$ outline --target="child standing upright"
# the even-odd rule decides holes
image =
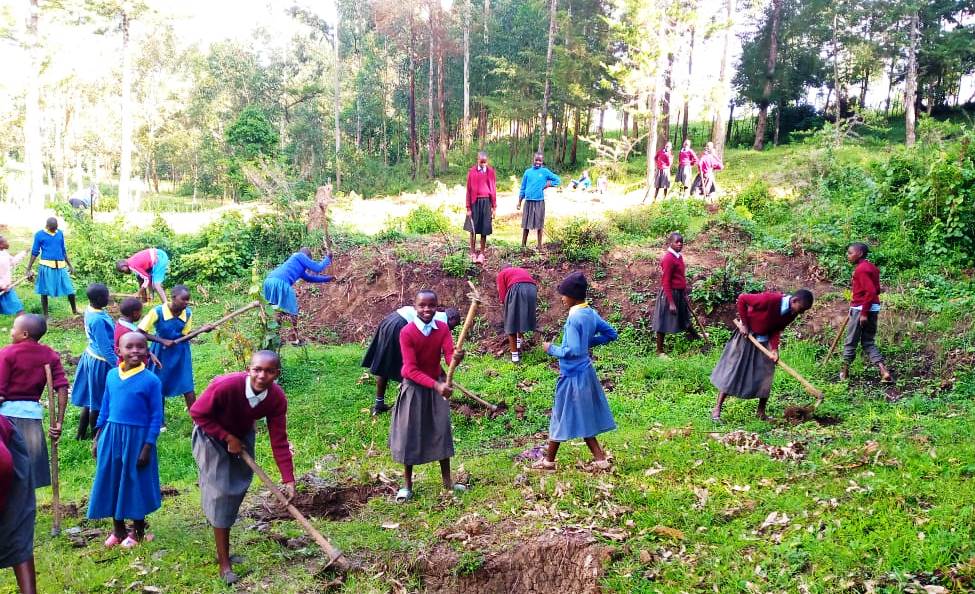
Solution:
[[[496,280],[500,302],[503,308],[504,330],[507,336],[511,360],[514,364],[520,362],[523,333],[536,330],[537,316],[537,283],[526,269],[505,264],[497,275]]]
[[[156,445],[163,418],[163,401],[159,378],[147,371],[143,362],[147,349],[147,339],[140,333],[130,332],[122,337],[120,346],[123,362],[109,372],[92,450],[97,462],[87,515],[89,519],[113,518],[113,530],[105,542],[107,549],[119,545],[125,548],[133,548],[143,541],[150,541],[154,537],[146,531],[146,516],[161,507],[161,496]],[[133,520],[133,531],[126,530],[126,520]]]
[[[488,165],[488,154],[484,151],[480,151],[477,156],[477,163],[469,170],[467,180],[466,205],[466,217],[464,227],[470,234],[470,248],[472,261],[481,264],[485,262],[487,236],[493,234],[493,226],[492,221],[495,215],[497,205],[496,188],[496,176],[494,168]],[[480,251],[476,250],[476,234],[481,234]]]
[[[665,335],[686,331],[689,339],[696,339],[697,335],[692,326],[687,290],[686,267],[682,252],[685,238],[678,232],[672,232],[668,239],[668,248],[661,260],[661,288],[657,296],[652,327],[656,334],[656,348],[658,356],[666,358],[664,346]]]
[[[37,590],[33,548],[36,508],[35,492],[30,483],[31,461],[24,439],[9,420],[0,415],[0,568],[12,567],[20,594],[35,594]]]
[[[656,173],[654,181],[654,196],[653,201],[656,201],[659,193],[662,189],[664,198],[666,200],[670,185],[670,171],[672,163],[672,143],[666,142],[664,146],[655,154],[655,163]]]
[[[544,165],[544,156],[540,151],[533,155],[533,165],[524,172],[520,188],[517,209],[522,210],[522,249],[526,248],[529,230],[537,230],[537,247],[541,250],[542,244],[545,214],[544,189],[560,185],[560,178],[546,167]],[[521,208],[524,201],[524,209]]]
[[[855,266],[852,276],[851,287],[852,294],[844,347],[843,364],[840,373],[840,380],[848,379],[849,366],[855,358],[858,345],[862,348],[863,356],[871,363],[877,365],[883,382],[891,382],[892,377],[875,342],[879,314],[881,307],[879,297],[881,290],[879,269],[866,258],[870,250],[866,244],[857,242],[850,245],[847,251],[847,260]]]
[[[11,333],[12,344],[0,349],[0,414],[8,419],[17,429],[26,444],[31,463],[31,484],[36,488],[51,485],[50,466],[46,440],[42,425],[44,406],[40,403],[47,381],[44,365],[51,365],[54,387],[58,394],[59,412],[57,419],[49,419],[48,435],[56,441],[60,438],[64,415],[68,399],[68,384],[58,353],[46,345],[39,342],[47,330],[46,318],[35,314],[24,314],[15,319]]]
[[[676,181],[682,184],[685,196],[689,195],[693,179],[693,168],[698,162],[697,156],[692,148],[690,139],[685,139],[682,144],[682,147],[678,155],[678,172]]]
[[[18,316],[23,313],[23,306],[15,291],[10,288],[13,282],[13,271],[15,267],[25,256],[27,252],[22,252],[15,255],[9,255],[9,243],[5,237],[0,236],[0,314]]]
[[[74,287],[70,277],[73,271],[66,249],[64,234],[58,227],[57,218],[51,217],[46,220],[45,228],[35,233],[29,262],[27,266],[27,275],[29,279],[34,279],[33,265],[36,259],[40,257],[34,292],[40,295],[44,318],[49,316],[49,297],[67,296],[73,314],[78,315]]]
[[[463,352],[455,352],[451,333],[446,324],[433,319],[438,306],[438,296],[431,290],[421,290],[415,298],[416,319],[400,331],[400,343],[403,360],[402,374],[403,379],[391,419],[389,445],[393,460],[404,465],[405,486],[397,492],[396,501],[402,504],[413,497],[413,466],[439,460],[444,490],[467,491],[464,485],[451,483],[450,460],[454,453],[448,400],[452,393],[451,387],[447,385],[440,362],[442,357],[448,361],[463,359]]]
[[[552,471],[556,469],[556,457],[560,444],[571,439],[583,438],[594,458],[593,469],[606,471],[611,466],[604,451],[596,439],[596,435],[615,429],[616,425],[605,394],[595,372],[589,353],[591,347],[606,344],[617,339],[617,331],[599,316],[586,302],[588,283],[582,272],[573,272],[559,284],[558,291],[562,305],[569,310],[563,333],[563,341],[560,346],[545,341],[543,347],[546,353],[559,359],[560,372],[556,388],[549,430],[549,441],[545,456],[531,467],[536,470]]]
[[[100,283],[94,283],[88,286],[86,293],[89,303],[84,317],[87,346],[79,361],[71,393],[71,403],[82,408],[77,435],[78,440],[86,439],[89,425],[96,426],[107,375],[117,362],[114,341],[114,323],[111,317],[104,309],[108,305],[110,297],[108,287]]]
[[[189,341],[175,342],[179,338],[189,333],[192,328],[192,311],[188,306],[190,295],[189,289],[183,285],[177,285],[171,289],[169,302],[153,307],[140,322],[138,328],[152,344],[148,352],[157,358],[160,364],[151,364],[150,369],[160,379],[163,396],[168,398],[183,395],[188,409],[195,401],[195,389],[190,345]],[[201,328],[206,332],[213,330],[212,326],[208,325]]]
[[[719,422],[724,402],[728,395],[746,399],[758,398],[757,417],[763,421],[768,420],[766,409],[777,360],[781,332],[800,315],[813,306],[813,294],[805,289],[800,289],[791,295],[773,291],[755,294],[740,294],[737,300],[737,311],[740,319],[734,321],[737,329],[726,345],[710,377],[711,383],[720,391],[711,416],[713,421]],[[748,338],[749,333],[772,352],[774,358],[770,358],[759,350]]]

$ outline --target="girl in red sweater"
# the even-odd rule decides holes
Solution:
[[[858,345],[862,348],[863,357],[873,364],[877,365],[881,375],[881,382],[892,382],[892,377],[875,342],[879,314],[881,307],[879,296],[881,291],[879,269],[867,259],[869,248],[865,243],[853,243],[847,249],[847,260],[855,266],[851,283],[851,301],[846,333],[843,357],[844,361],[840,373],[840,380],[846,380],[848,376],[849,366],[855,358]]]
[[[653,329],[656,334],[657,355],[666,359],[664,348],[665,335],[685,331],[690,339],[695,341],[698,337],[692,326],[687,292],[686,266],[682,252],[685,238],[678,232],[672,232],[668,240],[668,248],[661,260],[661,288],[657,297],[653,321]]]

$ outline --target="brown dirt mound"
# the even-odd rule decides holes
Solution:
[[[810,407],[804,407],[790,406],[785,409],[784,414],[784,418],[790,425],[798,425],[812,420],[821,426],[833,426],[842,422],[842,419],[836,416],[826,415],[816,415]]]
[[[310,517],[321,517],[330,520],[340,520],[350,517],[373,497],[386,495],[392,492],[392,487],[382,483],[339,486],[325,485],[315,478],[303,477],[297,481],[298,492],[291,503],[304,515]],[[257,502],[245,512],[245,515],[263,522],[292,519],[287,510],[281,507],[270,492],[262,492]]]
[[[430,553],[419,560],[418,567],[427,593],[448,593],[505,594],[516,592],[523,594],[594,594],[599,592],[599,581],[604,571],[604,565],[611,557],[613,549],[601,544],[589,532],[571,533],[548,532],[495,553],[484,553],[482,557],[463,557],[448,545],[439,545]]]

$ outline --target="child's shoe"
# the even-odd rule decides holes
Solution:
[[[512,363],[519,363],[520,361],[520,352],[515,351],[517,352],[511,352],[511,359]]]
[[[104,542],[104,546],[107,548],[113,548],[125,541],[119,537],[113,531],[109,536]],[[126,541],[128,538],[126,536]]]
[[[516,346],[519,352],[521,351],[523,344],[523,338],[517,338],[516,341]]]
[[[534,471],[551,472],[556,470],[556,462],[552,461],[549,461],[543,457],[539,460],[533,463],[529,468]]]

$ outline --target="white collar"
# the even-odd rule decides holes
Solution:
[[[785,294],[782,299],[780,309],[780,314],[785,316],[790,308],[791,295]]]
[[[670,247],[668,247],[667,250],[670,253],[675,257],[679,259],[683,257],[682,256],[681,252],[678,252],[674,250]]]
[[[424,323],[417,315],[412,321],[415,326],[419,329],[424,336],[429,336],[436,327],[436,319],[431,319],[429,324]]]
[[[122,325],[124,327],[129,329],[133,331],[137,331],[138,327],[138,325],[134,323],[129,322],[123,319],[119,318],[118,323]]]
[[[252,387],[249,377],[245,377],[245,394],[249,404],[250,404],[251,408],[255,408],[267,397],[269,390],[267,389],[260,393],[255,393]]]

